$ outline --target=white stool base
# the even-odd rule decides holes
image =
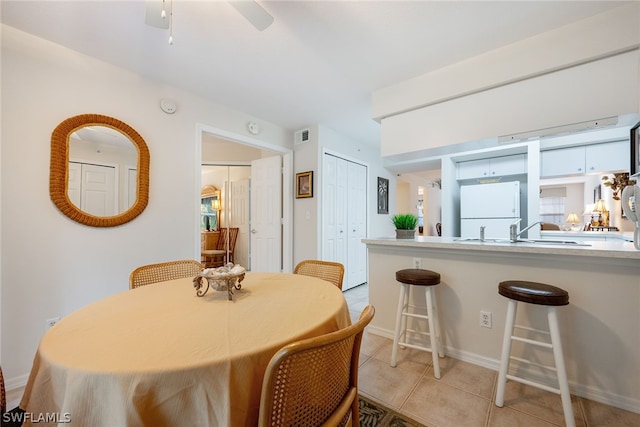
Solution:
[[[438,315],[437,304],[435,296],[433,292],[433,286],[425,286],[426,308],[427,314],[423,315],[412,312],[409,309],[422,308],[409,305],[409,299],[410,285],[404,283],[400,283],[401,287],[397,310],[394,338],[391,360],[391,367],[397,367],[397,355],[398,347],[406,347],[428,352],[432,352],[432,360],[435,378],[440,378],[441,376],[438,357],[444,357],[444,353],[441,338],[441,333]],[[429,333],[425,332],[408,329],[407,322],[408,317],[425,320],[429,321],[428,322]],[[408,342],[407,332],[429,336],[430,347],[420,345]]]
[[[555,306],[547,306],[549,329],[551,344],[545,342],[519,338],[514,335],[514,328],[520,328],[515,322],[518,301],[509,299],[508,306],[499,372],[496,396],[496,406],[503,407],[506,384],[507,379],[515,381],[561,395],[566,427],[575,427],[575,421],[573,413],[560,336]],[[528,361],[510,356],[512,341],[515,340],[553,349],[555,368],[537,364],[536,366],[556,371],[559,388],[554,388],[537,382],[513,375],[508,375],[510,359],[528,363]]]

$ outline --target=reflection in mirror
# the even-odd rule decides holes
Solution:
[[[219,227],[218,214],[221,207],[220,192],[212,185],[205,185],[201,191],[201,230],[209,232],[212,231],[217,231]]]
[[[69,165],[67,191],[69,199],[77,208],[89,214],[102,217],[112,216],[126,211],[132,206],[137,197],[136,191],[137,171],[137,150],[129,138],[118,130],[105,126],[85,126],[72,133],[69,138]]]
[[[130,126],[114,118],[95,114],[86,114],[72,117],[60,123],[52,133],[51,142],[50,186],[51,199],[61,212],[72,220],[86,225],[98,227],[109,227],[123,224],[137,217],[145,208],[148,202],[149,174],[149,151],[144,139]]]

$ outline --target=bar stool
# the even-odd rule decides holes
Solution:
[[[408,347],[432,353],[434,376],[440,379],[440,370],[438,356],[444,357],[438,315],[437,304],[433,287],[440,283],[440,274],[432,271],[421,269],[404,269],[396,272],[396,279],[401,285],[397,312],[391,362],[392,367],[397,366],[397,351],[399,346]],[[419,307],[409,304],[409,298],[410,286],[425,286],[426,307]],[[409,317],[428,321],[429,333],[407,328],[407,321]],[[431,347],[422,346],[408,342],[407,332],[422,335],[429,336]],[[426,309],[427,315],[415,313],[416,309]]]
[[[509,299],[506,320],[496,396],[496,406],[502,407],[504,403],[505,388],[507,379],[512,380],[557,394],[561,396],[566,426],[571,427],[575,425],[560,336],[556,310],[556,307],[570,304],[568,292],[560,288],[546,284],[534,282],[513,280],[500,282],[498,288],[499,294]],[[549,331],[544,331],[517,325],[515,323],[518,302],[547,306],[547,312]],[[510,359],[556,372],[559,388],[555,388],[517,376],[508,374]],[[540,364],[524,359],[511,356],[511,346],[513,340],[542,347],[552,349],[555,363],[555,367]],[[514,335],[514,328],[521,329],[550,336],[551,343],[520,337]]]

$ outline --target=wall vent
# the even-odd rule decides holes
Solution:
[[[296,145],[305,143],[309,142],[310,138],[310,130],[308,129],[303,129],[296,132],[295,131],[294,138],[294,145]]]

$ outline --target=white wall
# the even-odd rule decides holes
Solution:
[[[294,146],[295,157],[294,166],[294,173],[313,171],[313,198],[294,199],[294,258],[293,265],[304,259],[322,258],[321,244],[322,180],[322,153],[326,151],[343,158],[365,164],[368,169],[367,219],[369,236],[394,236],[394,229],[390,219],[392,211],[387,215],[377,214],[377,201],[376,197],[377,177],[383,177],[390,180],[390,188],[395,188],[395,175],[384,168],[379,152],[375,149],[352,140],[337,133],[331,129],[320,125],[308,126],[310,133],[308,142]],[[395,191],[391,191],[389,197],[390,206],[395,206],[396,195]]]
[[[390,210],[397,214],[405,214],[409,213],[417,215],[416,209],[418,193],[413,191],[413,186],[408,182],[396,180],[396,190],[397,194],[395,207],[390,206]]]
[[[637,105],[637,78],[638,50],[537,77],[418,109],[383,119],[382,124],[382,156],[390,156],[427,149],[539,130],[597,119],[634,113]]]
[[[262,127],[261,139],[275,145],[291,147],[292,133],[274,125],[167,86],[152,81],[10,28],[2,26],[2,87],[1,230],[1,316],[2,366],[8,388],[25,382],[39,341],[44,332],[46,319],[67,314],[98,299],[128,289],[129,273],[138,265],[174,259],[200,257],[194,252],[199,245],[195,212],[198,207],[200,175],[196,163],[196,123],[203,124],[249,136],[245,126],[248,121],[258,121]],[[82,113],[98,113],[118,118],[136,129],[146,141],[150,151],[150,187],[149,204],[140,216],[127,224],[112,228],[92,228],[73,222],[60,213],[49,198],[50,133],[64,119]],[[164,114],[159,107],[161,97],[176,100],[178,111],[172,115]]]
[[[640,4],[634,3],[490,52],[453,65],[377,91],[373,95],[373,115],[382,120],[382,155],[386,157],[432,148],[520,133],[610,116],[637,112],[639,107],[638,66],[638,46],[640,42]]]
[[[317,232],[320,220],[319,207],[320,171],[318,152],[318,125],[310,126],[310,137],[308,142],[294,146],[294,181],[295,174],[309,171],[313,171],[313,186],[312,191],[313,197],[294,199],[293,207],[294,211],[294,226],[295,232],[293,238],[293,266],[304,259],[321,259],[321,254],[318,250],[318,239]],[[295,196],[295,182],[292,182],[294,198]]]

